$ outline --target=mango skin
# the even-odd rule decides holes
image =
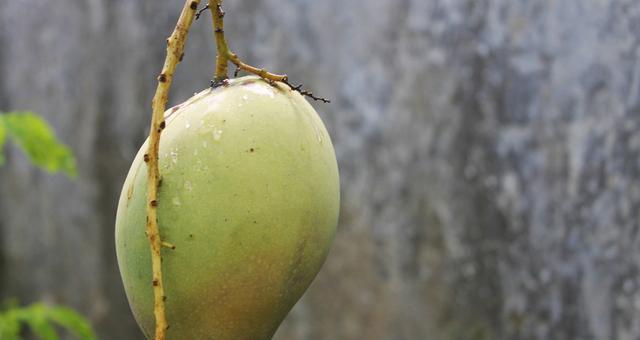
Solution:
[[[231,80],[229,86],[206,90],[166,113],[166,125],[160,143],[160,169],[162,180],[159,196],[159,222],[162,239],[175,245],[175,250],[163,249],[163,277],[166,293],[166,310],[169,326],[167,340],[191,339],[248,340],[271,339],[279,325],[313,280],[325,260],[335,233],[339,212],[339,176],[334,150],[329,136],[319,116],[304,98],[284,85],[272,86],[254,76]],[[148,147],[146,142],[136,156],[124,184],[118,205],[115,234],[118,263],[128,300],[137,321],[147,338],[152,340],[154,330],[152,278],[149,244],[145,235],[147,168],[142,158]]]

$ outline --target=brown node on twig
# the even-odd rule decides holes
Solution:
[[[224,18],[225,14],[226,14],[224,10],[223,11],[222,6],[223,5],[219,4],[217,6],[217,14],[219,18]]]
[[[208,4],[206,4],[205,7],[197,11],[197,13],[195,15],[195,20],[198,20],[203,12],[209,9],[210,8]]]
[[[227,79],[224,79],[220,80],[210,80],[210,87],[214,89],[217,88],[221,86],[228,86],[229,84],[229,80]]]

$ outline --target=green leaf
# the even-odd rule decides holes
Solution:
[[[0,339],[7,340],[19,340],[20,326],[20,321],[17,317],[15,312],[9,311],[7,312],[0,313]]]
[[[52,173],[59,172],[63,172],[71,177],[75,177],[77,173],[75,160],[71,151],[64,145],[59,142],[49,125],[42,118],[35,114],[30,112],[10,112],[0,116],[4,126],[5,134],[23,150],[34,164]]]
[[[28,325],[32,332],[41,340],[59,340],[55,325],[58,325],[72,334],[77,338],[83,340],[97,340],[97,337],[89,322],[78,313],[69,308],[56,306],[51,307],[41,303],[37,303],[26,307],[19,307],[10,303],[7,310],[0,311],[0,340],[20,340],[20,332],[23,324]]]
[[[48,310],[49,318],[82,340],[94,340],[98,338],[93,331],[91,326],[87,320],[69,308],[61,307],[52,307]]]
[[[27,324],[35,335],[42,340],[60,340],[53,325],[48,318],[47,313],[47,307],[40,304],[35,304],[27,308],[19,310],[20,314],[20,319]]]
[[[6,130],[3,119],[2,120],[2,115],[0,115],[0,166],[2,166],[5,162],[4,154],[3,151],[3,147],[5,143],[6,139]]]

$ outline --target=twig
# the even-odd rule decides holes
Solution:
[[[238,56],[238,55],[232,52],[228,51],[228,60],[232,62],[239,69],[259,76],[264,79],[272,81],[281,82],[286,82],[288,79],[287,75],[274,74],[267,71],[263,68],[258,68],[247,64],[242,61]]]
[[[158,200],[158,194],[160,179],[158,164],[159,158],[159,145],[161,133],[165,125],[163,116],[165,111],[169,92],[175,70],[183,54],[189,30],[199,4],[201,0],[186,0],[180,16],[173,32],[167,40],[167,54],[162,71],[158,77],[158,85],[152,103],[152,115],[148,149],[145,159],[148,167],[147,204],[147,213],[146,232],[150,243],[153,275],[152,281],[154,296],[155,340],[166,340],[166,330],[169,326],[166,319],[165,306],[165,297],[162,277],[161,254],[161,249],[163,245],[159,230],[157,214]]]
[[[162,245],[162,246],[170,249],[175,250],[176,248],[177,247],[173,244],[168,242],[164,242],[163,240]]]
[[[228,61],[232,62],[236,67],[233,77],[237,77],[240,71],[245,71],[249,73],[257,75],[271,83],[278,82],[282,82],[288,85],[293,90],[316,101],[321,101],[325,103],[330,103],[330,100],[316,96],[310,91],[302,89],[302,85],[296,86],[291,85],[287,75],[274,74],[267,71],[263,68],[258,68],[250,65],[242,61],[228,46],[224,32],[224,19],[225,13],[222,8],[223,0],[208,0],[208,5],[204,8],[209,8],[212,12],[212,20],[217,49],[216,70],[214,79],[211,83],[212,88],[224,85],[223,81],[228,79]]]
[[[259,76],[267,80],[284,82],[288,79],[286,75],[280,75],[271,73],[263,69],[252,66],[245,63],[234,53],[229,48],[224,33],[224,19],[225,13],[222,8],[223,0],[208,0],[208,5],[212,13],[212,19],[214,32],[216,40],[217,54],[216,71],[214,79],[217,82],[228,78],[228,62],[231,61],[239,69]]]
[[[197,13],[195,15],[195,20],[198,20],[203,12],[210,8],[208,3],[206,6],[201,9],[197,11]]]
[[[308,90],[304,90],[302,87],[304,86],[301,84],[297,86],[294,86],[288,82],[288,80],[284,81],[282,81],[286,84],[293,90],[299,92],[301,95],[306,96],[314,100],[315,101],[320,101],[326,103],[331,103],[331,101],[325,98],[316,96],[310,91]]]

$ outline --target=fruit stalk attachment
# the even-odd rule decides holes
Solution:
[[[229,47],[226,40],[224,30],[224,21],[225,13],[222,7],[223,0],[208,0],[207,6],[197,13],[197,19],[205,9],[211,9],[213,28],[217,47],[216,70],[212,86],[215,87],[223,85],[228,78],[228,62],[233,63],[237,68],[235,72],[235,77],[241,70],[258,76],[266,80],[271,83],[280,82],[287,84],[293,90],[316,101],[321,101],[327,103],[331,102],[327,99],[316,96],[310,91],[302,89],[302,85],[294,86],[289,83],[289,77],[285,74],[276,74],[269,72],[263,68],[254,67],[242,61],[237,54],[232,51]]]
[[[224,32],[224,19],[225,13],[222,8],[223,0],[208,0],[208,7],[211,11],[212,15],[213,28],[215,36],[217,50],[216,71],[214,79],[214,83],[219,84],[228,78],[228,61],[232,62],[238,69],[257,75],[264,79],[274,82],[286,82],[288,79],[287,75],[274,74],[262,69],[244,63],[236,54],[231,51],[227,44]]]
[[[163,245],[169,244],[161,239],[158,222],[157,211],[159,203],[158,194],[160,182],[159,163],[159,146],[161,133],[165,126],[164,114],[173,77],[177,64],[181,61],[187,39],[188,33],[201,0],[186,0],[177,23],[173,32],[167,40],[167,54],[162,71],[158,77],[158,85],[152,103],[152,115],[148,149],[143,158],[147,164],[148,175],[147,194],[147,208],[146,233],[150,244],[152,265],[152,282],[154,297],[155,340],[165,340],[168,327],[165,311],[165,297],[162,275],[162,261],[161,252]]]

